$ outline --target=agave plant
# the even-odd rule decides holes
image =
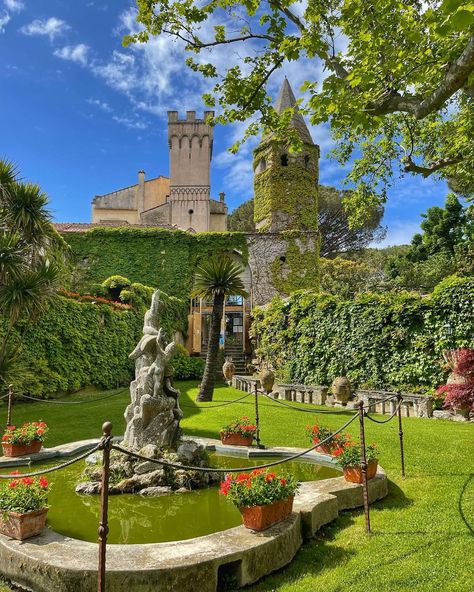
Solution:
[[[62,270],[67,267],[69,251],[67,246],[52,226],[50,214],[47,208],[47,197],[37,185],[20,181],[15,167],[12,163],[0,160],[0,357],[0,389],[10,382],[21,382],[28,372],[25,368],[22,372],[20,351],[21,345],[14,330],[20,326],[26,329],[30,320],[41,312],[55,294],[58,279]]]
[[[198,266],[194,278],[193,295],[213,302],[205,368],[199,394],[197,398],[198,401],[208,401],[212,400],[217,371],[219,343],[220,332],[225,298],[230,295],[247,296],[241,276],[243,268],[227,256],[213,256]]]

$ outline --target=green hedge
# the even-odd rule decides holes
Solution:
[[[333,296],[308,292],[297,292],[287,300],[276,299],[265,309],[255,310],[252,332],[257,344],[257,353],[279,369],[280,378],[299,383],[330,384],[335,376],[346,373],[355,386],[371,388],[403,387],[423,391],[443,383],[447,374],[442,362],[442,351],[449,347],[474,346],[474,278],[460,278],[453,276],[440,283],[431,296],[425,297],[412,293],[363,294],[351,301],[344,301]],[[453,330],[450,337],[448,326]]]
[[[26,379],[18,380],[14,390],[38,396],[46,396],[60,392],[70,392],[90,384],[105,389],[127,384],[133,378],[133,363],[127,358],[142,334],[143,320],[143,311],[133,310],[117,310],[105,304],[91,304],[64,297],[58,296],[39,318],[26,326],[20,326],[14,340],[22,346],[21,354],[24,358],[30,374]],[[186,314],[187,306],[180,300],[162,294],[162,299],[165,304],[161,322],[170,340],[176,330],[182,330],[183,324],[182,313]]]
[[[191,234],[180,230],[149,228],[134,228],[114,227],[112,228],[95,228],[82,233],[64,233],[63,237],[71,247],[77,263],[73,281],[73,287],[82,289],[101,282],[110,276],[119,275],[149,286],[156,286],[169,295],[188,300],[195,267],[198,261],[215,253],[238,251],[242,253],[244,265],[247,263],[248,251],[245,234],[228,232]]]

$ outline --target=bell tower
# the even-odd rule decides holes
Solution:
[[[178,111],[168,111],[168,137],[170,161],[170,194],[171,224],[186,229],[191,228],[197,232],[210,231],[210,165],[212,156],[213,138],[213,129],[207,120],[215,114],[211,111],[204,112],[204,119],[197,119],[195,111],[187,111],[185,120],[179,119]]]
[[[303,149],[298,153],[290,153],[288,145],[284,141],[278,140],[272,133],[263,135],[260,145],[254,150],[254,218],[257,230],[264,232],[278,232],[286,230],[317,231],[317,191],[319,176],[319,146],[314,143],[304,120],[297,107],[295,96],[287,79],[285,77],[274,107],[278,115],[291,106],[294,110],[291,125],[298,133],[303,143]]]

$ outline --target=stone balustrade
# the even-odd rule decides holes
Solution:
[[[319,385],[275,384],[272,396],[285,401],[331,406],[335,404],[333,398],[329,393],[329,387]],[[372,413],[391,414],[396,410],[397,400],[392,397],[398,393],[389,391],[371,390],[359,390],[354,391],[352,399],[346,407],[352,408],[357,401],[362,400]],[[406,417],[433,417],[433,397],[418,395],[410,393],[402,393],[403,398],[402,407],[402,415]],[[232,382],[234,387],[245,392],[253,392],[256,384],[260,389],[260,382],[258,378],[250,376],[234,375]]]

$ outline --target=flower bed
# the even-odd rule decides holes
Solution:
[[[94,296],[81,294],[62,289],[58,289],[58,293],[62,296],[76,300],[82,302],[87,302],[93,304],[95,303],[100,304],[105,304],[121,310],[128,310],[133,308],[130,304],[126,304],[118,302],[101,297]]]

